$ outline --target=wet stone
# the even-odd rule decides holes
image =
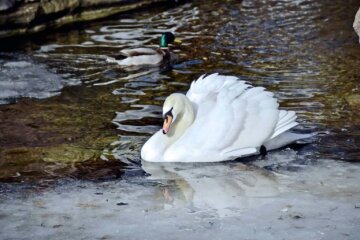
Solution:
[[[357,109],[359,109],[360,105],[360,94],[351,94],[353,95],[348,95],[346,98],[346,100],[351,107]]]
[[[47,149],[42,159],[47,162],[59,162],[64,163],[79,162],[86,161],[92,159],[93,159],[98,155],[97,151],[90,149],[83,148],[75,146],[63,145],[64,146],[60,146],[49,148]]]

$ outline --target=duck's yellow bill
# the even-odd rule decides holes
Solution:
[[[183,42],[179,39],[175,39],[174,42],[180,44]]]

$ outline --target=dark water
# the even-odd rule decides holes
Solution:
[[[317,131],[321,133],[313,143],[299,149],[293,165],[289,163],[284,165],[273,163],[263,166],[272,170],[283,168],[292,169],[296,163],[313,163],[320,159],[345,160],[359,162],[360,126],[359,100],[360,96],[360,46],[352,25],[359,1],[329,1],[291,0],[246,1],[198,1],[173,8],[158,8],[119,16],[113,19],[35,37],[1,53],[1,63],[24,60],[60,76],[61,93],[49,98],[35,99],[11,99],[12,104],[0,104],[0,182],[40,182],[44,184],[60,178],[102,180],[117,178],[123,176],[144,174],[140,166],[140,148],[144,142],[161,124],[160,113],[163,100],[172,92],[184,92],[188,89],[190,82],[204,73],[218,72],[237,76],[255,85],[264,86],[276,94],[282,108],[297,111],[301,125],[297,131],[306,132]],[[141,45],[157,46],[160,32],[173,31],[183,44],[173,46],[173,50],[178,56],[178,62],[171,66],[132,68],[124,68],[106,61],[112,55],[125,47]]]

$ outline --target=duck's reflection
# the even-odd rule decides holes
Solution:
[[[158,200],[162,199],[163,208],[187,207],[193,211],[213,210],[220,216],[238,215],[243,209],[254,208],[259,204],[261,205],[271,198],[278,196],[279,193],[277,176],[273,173],[257,167],[245,165],[238,162],[227,163],[195,164],[173,163],[151,163],[143,161],[141,166],[146,172],[150,174],[149,179],[166,183],[159,186],[159,191]]]

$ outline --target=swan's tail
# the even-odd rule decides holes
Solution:
[[[316,135],[316,133],[304,134],[295,133],[289,132],[284,132],[279,135],[271,139],[264,143],[265,148],[268,150],[273,150],[279,148],[280,148],[289,144],[296,142],[300,140],[309,139],[312,137]]]

